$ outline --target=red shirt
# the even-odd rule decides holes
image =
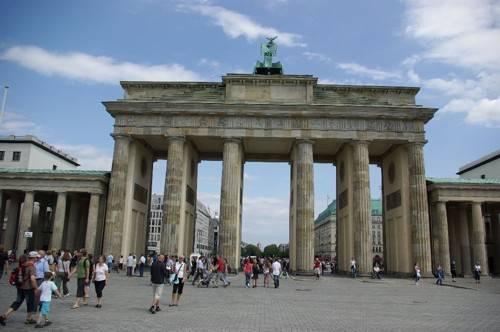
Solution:
[[[320,264],[321,265],[319,261],[315,261],[314,264],[314,268],[320,268]]]
[[[217,271],[220,272],[224,273],[225,271],[225,264],[223,259],[222,258],[218,260],[218,267]]]
[[[247,273],[251,273],[252,271],[252,263],[248,262],[244,265],[244,272]]]

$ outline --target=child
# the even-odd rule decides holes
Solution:
[[[61,295],[56,285],[52,280],[53,276],[52,272],[45,272],[44,276],[44,280],[40,286],[37,288],[40,293],[40,310],[38,319],[35,328],[41,328],[49,325],[52,323],[48,320],[48,316],[50,312],[50,306],[51,302],[52,292],[55,292],[58,297],[61,298]],[[42,324],[42,318],[44,318],[44,324]]]

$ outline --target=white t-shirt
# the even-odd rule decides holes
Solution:
[[[103,265],[97,264],[96,263],[95,270],[95,281],[101,281],[106,280],[106,272],[108,272],[108,268],[107,264],[101,264]]]
[[[175,270],[177,273],[178,278],[182,278],[184,277],[184,273],[186,265],[184,262],[180,263],[181,262],[176,262],[175,265]],[[182,268],[181,270],[181,266],[182,264]]]
[[[133,256],[128,256],[127,261],[127,265],[128,267],[132,267],[134,265],[133,263],[134,259]]]
[[[141,256],[140,259],[140,263],[145,264],[146,260],[147,259],[143,256]]]
[[[278,261],[274,261],[276,262],[273,262],[272,267],[272,274],[278,276],[276,275],[280,275],[281,269],[281,265]]]
[[[204,269],[204,262],[200,259],[198,259],[197,264],[197,268],[200,269]]]
[[[355,260],[351,260],[351,267],[355,266],[354,267],[356,266],[356,261]]]
[[[52,297],[52,292],[58,289],[54,282],[50,281],[43,281],[41,285],[37,288],[40,290],[40,301],[43,302],[50,302]]]

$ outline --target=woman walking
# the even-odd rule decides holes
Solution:
[[[478,284],[480,283],[481,267],[481,266],[479,262],[476,262],[475,266],[474,264],[474,278],[476,282],[476,284]]]
[[[252,271],[253,275],[252,277],[253,283],[253,288],[256,288],[257,286],[258,277],[259,271],[259,266],[256,259],[254,260],[253,261]]]
[[[266,259],[263,265],[263,280],[264,286],[265,288],[269,288],[270,277],[270,273],[271,265],[269,260],[267,259]]]
[[[316,280],[318,280],[320,279],[321,271],[321,263],[319,259],[320,258],[316,258],[314,262],[313,269],[314,269],[314,273],[316,278]]]
[[[184,261],[184,256],[180,256],[178,260],[175,264],[174,273],[177,275],[173,279],[173,288],[170,306],[178,306],[178,303],[183,292],[184,282],[184,277],[187,277],[186,268],[186,264]]]
[[[69,279],[70,265],[70,254],[67,252],[62,253],[58,252],[56,256],[56,274],[55,283],[58,289],[63,296],[69,296],[69,291],[67,285]]]
[[[243,268],[245,276],[245,284],[246,288],[250,288],[250,281],[252,274],[252,264],[248,258],[244,260],[244,266]]]
[[[415,285],[418,286],[421,278],[421,271],[419,266],[418,263],[416,263],[414,264],[415,276]]]
[[[107,283],[109,276],[109,270],[107,264],[105,264],[105,259],[102,255],[98,257],[98,261],[95,265],[93,273],[93,280],[97,297],[97,303],[95,307],[100,309],[102,306],[102,292]]]

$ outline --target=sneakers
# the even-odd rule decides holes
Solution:
[[[155,314],[156,313],[155,308],[154,306],[151,306],[149,310],[151,313],[151,314]]]
[[[155,308],[156,312],[162,311],[160,310],[162,309],[158,306],[156,306],[156,310]]]

